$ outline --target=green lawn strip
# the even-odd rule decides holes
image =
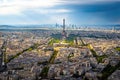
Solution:
[[[91,53],[92,51],[93,57],[98,57],[96,52],[92,49],[90,49]]]
[[[95,57],[98,63],[102,63],[103,59],[108,57],[106,56],[108,55],[104,55],[98,56],[96,52],[92,49],[89,50],[92,52],[94,58]]]
[[[65,43],[69,43],[69,46],[74,46],[74,44],[73,40],[65,40]]]
[[[107,80],[108,77],[114,72],[118,69],[120,68],[120,60],[119,62],[116,66],[112,66],[109,64],[104,68],[102,72],[102,76],[101,80]]]
[[[105,56],[98,56],[96,52],[91,45],[92,44],[85,44],[83,40],[81,39],[83,38],[80,38],[82,43],[82,45],[87,46],[89,50],[90,50],[93,55],[93,57],[95,57],[98,63],[102,62],[103,58],[105,58]]]
[[[103,59],[108,57],[106,56],[108,55],[104,55],[98,56],[96,52],[91,46],[89,43],[87,46],[89,48],[93,55],[93,57],[95,57],[98,63],[102,63]]]
[[[34,44],[34,45],[29,47],[29,48],[22,50],[24,51],[19,52],[15,55],[13,56],[8,60],[6,60],[6,64],[7,63],[14,59],[15,58],[16,58],[23,53],[27,51],[31,51],[39,46],[37,45],[39,44]]]
[[[51,64],[53,64],[58,52],[59,51],[54,51],[54,52],[50,58],[48,62]]]
[[[103,55],[101,56],[97,56],[97,59],[98,63],[102,63],[104,58],[105,58],[109,57],[107,55]]]
[[[90,51],[92,52],[93,56],[94,57],[95,57],[98,63],[101,63],[105,57],[106,59],[107,57],[107,55],[98,56],[96,52],[93,48],[91,44],[85,44],[83,40],[81,39],[83,38],[80,38],[82,43],[82,45],[87,46]]]
[[[8,42],[4,41],[1,47],[1,52],[4,58],[4,62],[6,62],[6,43]]]
[[[58,52],[59,51],[54,51],[48,62],[44,68],[42,70],[40,74],[41,77],[43,78],[47,78],[47,75],[49,70],[49,66],[47,65],[52,64],[53,64]]]
[[[61,40],[52,38],[48,43],[48,45],[52,46],[54,42],[55,43],[59,43],[60,41]]]
[[[40,74],[41,77],[43,78],[47,78],[47,75],[49,70],[49,66],[45,66],[42,70]]]
[[[55,43],[60,43],[61,41],[65,43],[69,43],[70,46],[73,46],[74,44],[73,40],[69,39],[63,40],[61,40],[53,38],[48,42],[48,45],[52,46],[54,42]]]
[[[116,51],[120,51],[120,47],[116,47],[115,49]]]

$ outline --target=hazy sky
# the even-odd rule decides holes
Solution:
[[[62,19],[65,18],[67,24],[81,24],[79,25],[88,24],[119,24],[120,22],[120,0],[0,0],[0,24],[53,24],[57,23],[61,24],[62,23]]]

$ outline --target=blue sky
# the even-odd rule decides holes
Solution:
[[[4,25],[11,24],[9,25],[24,24],[53,24],[57,23],[61,24],[62,23],[62,19],[64,18],[66,19],[66,23],[69,24],[87,25],[92,25],[97,24],[95,25],[112,24],[120,24],[120,0],[0,0],[0,24],[6,24]]]

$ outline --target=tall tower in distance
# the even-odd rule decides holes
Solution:
[[[67,34],[65,30],[65,19],[63,19],[63,27],[62,25],[63,29],[62,34],[62,38],[64,41],[67,37]]]
[[[112,29],[112,32],[115,32],[115,25]]]
[[[63,31],[65,31],[65,19],[63,19]]]

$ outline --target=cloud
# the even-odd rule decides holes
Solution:
[[[13,6],[22,7],[29,8],[42,7],[48,7],[56,5],[60,0],[8,0],[1,2],[1,6]]]
[[[0,0],[0,23],[5,23],[5,24],[9,23],[14,24],[32,23],[36,24],[43,23],[52,23],[59,22],[64,18],[68,19],[66,20],[69,22],[74,23],[80,24],[85,23],[91,23],[89,22],[97,23],[102,22],[106,23],[108,20],[108,23],[116,22],[116,20],[119,21],[120,17],[120,11],[119,7],[120,1],[118,0]],[[72,21],[69,21],[67,20],[71,20]],[[91,19],[90,21],[88,20]]]
[[[116,0],[81,0],[83,1],[77,0],[0,0],[0,15],[10,15],[15,14],[13,15],[18,15],[22,14],[22,12],[29,10],[33,10],[34,12],[34,9],[39,9],[40,11],[38,12],[42,13],[46,13],[50,12],[50,13],[54,12],[57,13],[61,12],[59,13],[64,12],[70,12],[70,10],[64,9],[55,10],[51,10],[51,11],[48,9],[46,8],[51,8],[52,6],[52,8],[58,5],[62,5],[75,4],[88,4],[96,2],[104,2],[108,1],[106,2],[114,1],[118,1]]]
[[[0,15],[6,15],[17,14],[21,14],[22,12],[31,9],[29,10],[33,10],[37,8],[41,9],[44,8],[49,8],[59,4],[59,1],[61,0],[6,0],[1,2],[0,3]]]
[[[119,1],[120,3],[120,0],[61,0],[61,3],[64,4],[85,4],[98,3],[106,3]]]
[[[34,10],[36,13],[45,14],[51,14],[64,13],[68,13],[72,12],[72,10],[66,9],[36,9]]]
[[[19,15],[21,13],[22,9],[18,7],[12,6],[10,7],[0,7],[0,15],[12,15],[16,14]]]

